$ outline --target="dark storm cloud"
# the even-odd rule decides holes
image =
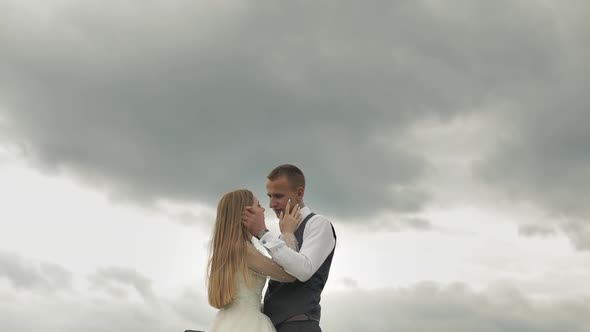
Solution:
[[[343,217],[366,217],[384,212],[419,212],[431,199],[427,184],[420,182],[431,166],[426,155],[400,143],[407,126],[426,116],[437,116],[443,121],[507,99],[519,101],[535,82],[553,80],[565,47],[551,10],[525,1],[457,2],[443,5],[421,1],[321,2],[312,6],[301,3],[230,3],[211,5],[177,1],[163,5],[134,1],[121,4],[112,1],[99,6],[69,4],[35,10],[9,2],[1,4],[0,62],[0,109],[10,129],[11,139],[23,145],[31,159],[46,168],[74,173],[118,196],[148,202],[159,198],[214,203],[223,191],[246,186],[262,194],[266,172],[279,163],[290,162],[300,165],[308,177],[307,201],[323,213]]]

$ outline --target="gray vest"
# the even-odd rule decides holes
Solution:
[[[273,324],[276,326],[293,316],[300,314],[306,314],[311,318],[318,321],[320,320],[321,312],[320,300],[322,291],[327,281],[335,248],[334,248],[317,271],[305,282],[296,281],[291,283],[283,283],[271,280],[266,291],[264,302],[264,313],[269,316]],[[316,214],[310,213],[303,221],[294,234],[299,244],[300,249],[303,244],[303,235],[307,222]],[[332,225],[333,236],[336,240],[336,234]]]

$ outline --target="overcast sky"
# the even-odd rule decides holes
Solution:
[[[307,176],[306,204],[331,220],[339,236],[330,279],[322,298],[324,331],[390,331],[575,332],[590,331],[590,204],[590,96],[590,2],[583,0],[430,1],[224,1],[0,0],[0,217],[0,331],[178,331],[208,328],[216,311],[207,304],[205,279],[208,244],[217,201],[225,191],[248,187],[268,206],[264,185],[266,174],[279,163],[297,164]],[[278,230],[275,217],[267,213],[267,223],[273,232]]]

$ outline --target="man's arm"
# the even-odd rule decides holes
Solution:
[[[295,251],[288,247],[282,239],[278,239],[268,232],[260,239],[262,244],[269,250],[273,260],[283,267],[285,271],[294,276],[299,280],[303,282],[308,280],[319,268],[332,251],[335,245],[335,240],[332,229],[331,223],[325,218],[318,215],[309,220],[304,231],[303,238],[303,243],[299,252]]]

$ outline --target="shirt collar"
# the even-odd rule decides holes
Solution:
[[[300,219],[298,225],[298,227],[307,216],[311,213],[311,209],[307,206],[306,206],[300,209]]]

